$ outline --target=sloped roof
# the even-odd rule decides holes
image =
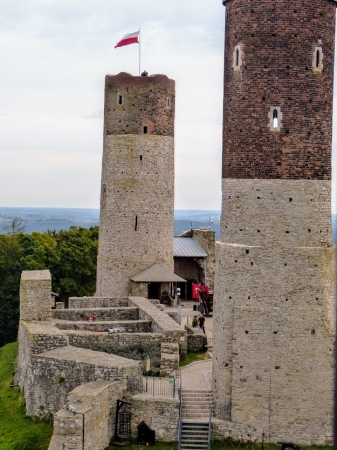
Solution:
[[[155,264],[136,275],[130,278],[133,282],[185,282],[187,281],[175,274],[159,264]]]
[[[189,237],[174,237],[174,242],[173,257],[206,257],[209,255],[205,251],[193,238]]]

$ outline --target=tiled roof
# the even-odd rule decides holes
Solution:
[[[205,251],[193,238],[189,237],[174,237],[174,248],[173,253],[174,257],[206,257],[209,255]]]
[[[139,282],[185,282],[187,281],[175,274],[159,264],[155,264],[150,267],[146,269],[138,274],[130,278],[132,281]]]

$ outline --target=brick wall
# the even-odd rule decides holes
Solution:
[[[332,111],[333,89],[334,40],[336,5],[328,0],[316,0],[314,8],[311,2],[304,0],[272,2],[268,0],[231,0],[226,2],[226,47],[224,93],[223,177],[230,178],[250,178],[331,179]],[[280,106],[282,113],[282,124],[280,132],[270,132],[268,113],[272,106]],[[316,47],[321,47],[323,54],[323,70],[318,72],[313,69],[313,54]],[[243,63],[238,70],[234,70],[234,50],[239,45]]]

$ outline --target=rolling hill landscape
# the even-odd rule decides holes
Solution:
[[[52,230],[68,229],[72,226],[76,226],[88,228],[99,224],[99,209],[71,208],[52,208],[16,207],[0,207],[0,235],[6,232],[4,227],[8,226],[15,216],[21,221],[25,228],[25,233],[30,234],[34,231],[41,232]],[[175,210],[174,219],[174,235],[177,236],[181,233],[192,228],[209,227],[216,232],[216,240],[220,240],[220,210]],[[333,243],[337,245],[337,214],[332,214],[333,238]]]

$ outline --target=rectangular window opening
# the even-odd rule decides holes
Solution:
[[[148,134],[148,127],[146,126],[143,127],[143,132],[144,134]]]
[[[122,96],[123,95],[119,95],[118,98],[118,102],[121,106],[122,103],[122,99],[123,101]]]
[[[140,161],[142,161],[142,155],[140,155]]]

